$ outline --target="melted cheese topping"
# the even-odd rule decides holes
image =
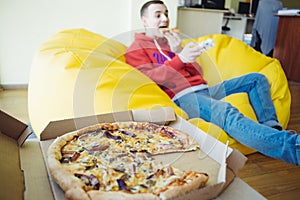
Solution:
[[[176,150],[185,148],[181,140],[182,138],[178,139],[169,133],[161,132],[155,132],[153,127],[148,128],[145,132],[145,127],[127,127],[123,128],[115,128],[115,130],[99,130],[87,133],[76,137],[62,148],[62,154],[63,160],[62,165],[73,173],[77,177],[86,183],[86,190],[95,189],[106,191],[111,191],[126,190],[133,193],[150,192],[158,195],[164,188],[184,175],[183,171],[155,162],[151,155],[156,153],[163,152],[167,149],[172,149]],[[81,153],[77,158],[72,152]]]

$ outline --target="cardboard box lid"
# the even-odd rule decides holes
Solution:
[[[20,163],[20,158],[18,145],[16,141],[12,138],[0,133],[0,155],[1,159],[0,168],[0,175],[1,179],[0,184],[1,191],[0,194],[0,199],[23,199],[23,194],[25,190],[24,184],[24,180],[23,171],[21,170]]]
[[[0,186],[1,190],[0,195],[0,199],[23,199],[24,195],[25,188],[24,183],[24,177],[23,172],[21,168],[20,161],[20,156],[19,147],[23,144],[26,139],[32,132],[30,128],[25,124],[16,119],[4,112],[0,110],[0,155],[1,159],[0,168],[0,178],[1,176]]]
[[[26,139],[32,132],[31,128],[27,125],[11,116],[4,112],[0,110],[0,132],[5,135],[8,136],[17,141],[18,145],[21,146],[24,142]]]

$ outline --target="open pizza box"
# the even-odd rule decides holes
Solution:
[[[237,172],[243,167],[247,159],[239,152],[228,147],[175,114],[172,108],[162,108],[155,110],[135,110],[92,116],[52,121],[46,126],[39,139],[33,138],[26,139],[32,132],[30,127],[5,113],[0,110],[0,154],[1,158],[0,173],[1,177],[0,186],[1,190],[0,199],[54,199],[56,200],[65,199],[64,193],[52,179],[47,170],[46,153],[48,147],[55,138],[65,133],[80,129],[100,122],[131,121],[135,121],[142,122],[146,121],[161,124],[165,124],[190,134],[200,145],[201,150],[184,153],[175,153],[157,156],[156,155],[155,159],[172,165],[183,170],[196,170],[208,173],[210,177],[206,187],[200,189],[181,196],[175,199],[265,199],[258,193],[236,176]]]

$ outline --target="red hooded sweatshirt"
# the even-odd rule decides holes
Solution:
[[[136,33],[134,42],[131,45],[127,50],[125,55],[127,63],[132,66],[136,68],[153,80],[155,82],[172,98],[179,92],[189,87],[207,83],[206,82],[201,75],[201,68],[196,62],[192,63],[183,63],[178,56],[171,52],[168,42],[166,38],[158,39],[157,41],[163,53],[163,55],[154,43],[154,39],[146,36],[145,33]],[[171,58],[169,61],[167,57]]]

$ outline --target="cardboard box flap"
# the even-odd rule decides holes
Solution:
[[[223,154],[223,158],[221,163],[219,172],[218,177],[218,181],[220,182],[224,182],[225,184],[226,180],[226,171],[227,165],[226,161],[228,149],[228,143],[230,142],[227,142],[224,150],[222,154]]]
[[[235,149],[233,149],[233,151],[229,156],[226,161],[228,166],[234,173],[235,174],[240,170],[242,169],[248,159],[247,157],[246,157],[241,153],[237,150]]]
[[[134,121],[141,122],[150,122],[160,124],[167,124],[171,121],[175,121],[176,120],[176,116],[173,108],[171,107],[165,107],[161,108],[153,110],[147,110],[143,109],[137,110],[132,110]]]
[[[0,110],[0,132],[5,135],[10,137],[17,141],[18,145],[21,146],[29,135],[32,133],[31,128],[30,129],[27,125],[11,116],[4,112]]]
[[[45,140],[52,139],[64,134],[70,132],[89,126],[99,123],[109,122],[120,121],[133,121],[132,111],[121,111],[123,112],[110,113],[106,114],[96,115],[84,117],[69,119],[59,120],[55,121],[51,121],[42,132],[40,137],[42,141]]]
[[[71,119],[66,119],[54,121],[51,121],[42,132],[40,137],[42,141],[55,138],[66,133],[70,132],[92,125],[99,123],[110,122],[118,122],[135,121],[146,122],[144,121],[150,122],[167,124],[168,122],[176,120],[176,117],[173,108],[165,107],[166,108],[161,108],[154,110],[143,110],[145,109],[138,110],[124,111],[112,113],[102,114],[92,116],[82,117]]]

